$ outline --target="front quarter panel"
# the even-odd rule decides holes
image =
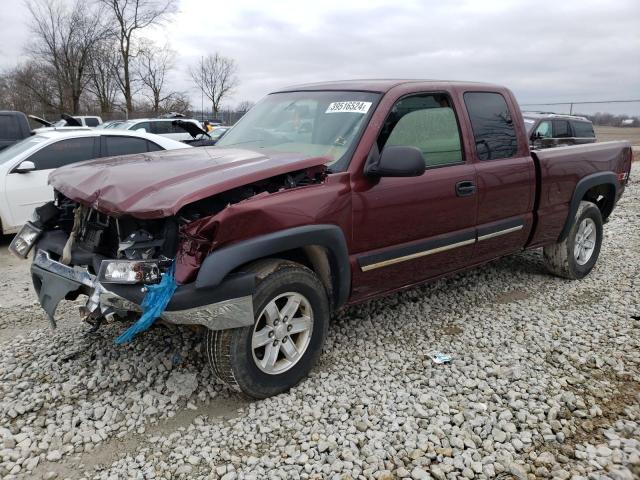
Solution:
[[[204,228],[199,231],[212,236],[209,252],[248,239],[297,227],[322,224],[335,225],[340,228],[348,245],[351,246],[351,200],[349,176],[348,172],[344,172],[329,175],[319,184],[283,190],[272,194],[265,192],[251,198],[229,206],[214,216],[205,219]],[[177,262],[176,279],[181,283],[188,283],[195,279],[200,262],[186,256]]]

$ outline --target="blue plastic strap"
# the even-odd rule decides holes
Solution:
[[[160,283],[147,286],[147,292],[142,302],[141,306],[143,313],[139,319],[125,331],[115,340],[115,344],[120,345],[131,341],[135,335],[148,329],[163,313],[177,287],[174,274],[175,270],[175,263],[170,268],[162,277]]]

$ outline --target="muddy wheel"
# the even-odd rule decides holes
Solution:
[[[253,298],[255,323],[251,326],[237,329],[206,332],[205,345],[209,362],[216,375],[229,386],[254,398],[264,398],[284,392],[297,384],[306,377],[317,361],[327,334],[330,313],[326,291],[322,283],[312,271],[302,265],[287,260],[269,260],[257,262],[246,270],[256,272],[257,284]]]
[[[561,277],[571,279],[580,279],[586,276],[594,267],[599,255],[603,237],[603,223],[601,213],[597,206],[590,202],[582,201],[579,206],[569,233],[564,241],[543,248],[543,252],[545,264],[550,272]]]

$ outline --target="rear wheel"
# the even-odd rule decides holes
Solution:
[[[573,224],[566,239],[558,243],[544,247],[543,252],[545,263],[550,272],[563,278],[580,279],[587,275],[594,267],[599,255],[603,237],[603,223],[600,209],[594,204],[583,200],[579,206],[575,216]]]
[[[284,260],[270,259],[258,262],[247,269],[256,273],[258,283],[253,297],[255,322],[253,326],[229,330],[215,331],[207,330],[205,342],[209,362],[216,375],[228,385],[254,398],[265,398],[285,391],[296,385],[307,375],[318,359],[328,330],[329,316],[329,306],[325,288],[314,272],[299,264]]]

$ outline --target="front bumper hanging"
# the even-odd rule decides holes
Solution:
[[[55,312],[60,301],[66,298],[74,298],[80,293],[88,296],[86,308],[89,313],[104,315],[111,313],[125,314],[129,312],[141,313],[140,306],[145,294],[141,285],[108,284],[108,288],[99,282],[96,277],[85,268],[68,266],[52,259],[48,252],[38,248],[35,253],[31,271],[35,288],[42,306],[49,318],[51,324],[55,329]],[[211,288],[197,289],[194,283],[178,286],[161,317],[164,321],[174,324],[201,325],[212,330],[230,329],[253,325],[254,320],[252,296],[255,285],[255,276],[251,274],[238,274],[230,276],[217,286]]]

